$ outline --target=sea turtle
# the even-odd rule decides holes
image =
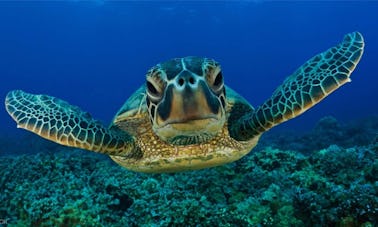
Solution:
[[[45,95],[34,95],[18,90],[11,91],[6,95],[5,105],[8,112],[17,123],[18,127],[23,128],[60,144],[89,150],[109,155],[116,162],[122,166],[133,171],[153,173],[192,170],[215,166],[235,161],[247,154],[257,143],[262,133],[276,125],[299,115],[317,103],[345,83],[350,81],[349,77],[362,56],[364,45],[361,33],[355,32],[346,35],[340,44],[310,59],[282,83],[274,92],[271,98],[255,109],[243,98],[233,90],[225,85],[220,65],[212,59],[197,57],[176,58],[156,65],[147,72],[146,81],[125,103],[115,116],[110,126],[106,127],[79,108],[57,98]]]

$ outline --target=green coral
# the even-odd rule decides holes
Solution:
[[[315,152],[310,156],[305,156],[297,152],[279,150],[268,147],[261,149],[234,163],[209,169],[171,174],[145,174],[131,172],[113,163],[108,157],[78,150],[65,150],[60,152],[12,157],[2,157],[0,164],[0,176],[1,198],[0,216],[9,218],[8,225],[29,226],[129,226],[139,225],[158,226],[196,225],[201,226],[297,226],[345,225],[349,223],[368,226],[377,224],[378,214],[377,154],[375,145],[348,148],[348,149],[333,145],[328,148]]]

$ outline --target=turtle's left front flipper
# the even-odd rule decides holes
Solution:
[[[27,93],[20,90],[15,90],[8,93],[6,97],[5,104],[7,111],[17,123],[17,126],[35,133],[42,137],[63,145],[85,149],[106,154],[127,157],[133,157],[138,156],[139,149],[136,145],[132,136],[120,130],[109,129],[105,127],[98,121],[92,118],[88,113],[83,111],[77,107],[57,98],[46,95],[36,95]]]
[[[344,84],[350,81],[350,75],[358,63],[363,53],[364,43],[362,35],[358,32],[354,32],[346,35],[340,44],[322,53],[317,55],[308,61],[289,77],[285,80],[283,84],[276,89],[271,98],[264,103],[252,114],[246,115],[229,127],[231,136],[236,139],[241,140],[247,140],[267,130],[280,123],[296,117],[310,108],[319,102],[328,95]]]

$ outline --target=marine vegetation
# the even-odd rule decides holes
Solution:
[[[357,136],[346,138],[345,143],[340,139],[344,136],[335,137],[339,145],[331,144],[322,149],[315,149],[316,144],[309,144],[311,151],[307,150],[305,154],[294,150],[283,150],[287,143],[274,141],[271,147],[261,146],[240,160],[229,164],[203,170],[160,174],[148,174],[131,172],[115,164],[106,156],[65,147],[46,145],[49,151],[32,155],[2,156],[0,160],[0,217],[7,217],[9,225],[20,226],[134,226],[138,225],[159,226],[176,226],[180,225],[193,226],[376,226],[378,218],[378,117],[372,117],[357,129],[358,122],[347,124],[338,123],[333,117],[326,117],[320,121],[313,131],[306,134],[301,138],[315,136],[321,133],[347,135],[352,130],[358,130],[368,143],[350,146],[354,139],[356,144],[362,140]],[[302,139],[294,146],[302,148],[308,140]],[[330,138],[321,137],[317,139],[324,145]],[[301,137],[287,134],[288,141]],[[266,138],[275,136],[268,133],[261,144],[267,143]],[[44,147],[45,141],[41,141],[40,149]],[[336,124],[340,127],[327,127]]]

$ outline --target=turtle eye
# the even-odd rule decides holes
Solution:
[[[216,94],[220,94],[223,90],[223,85],[224,85],[222,72],[220,70],[219,72],[211,77],[209,83],[211,88]]]
[[[152,68],[147,72],[146,77],[146,88],[147,98],[152,102],[156,104],[157,103],[163,98],[166,85],[167,85],[166,81],[163,79],[165,74],[165,72],[161,70],[158,66]]]
[[[147,89],[147,93],[150,98],[152,98],[152,100],[158,100],[162,97],[162,93],[161,93],[159,88],[151,82],[149,81],[147,81],[146,84]]]
[[[213,84],[214,87],[220,87],[223,83],[223,76],[221,71],[220,71],[215,78]]]
[[[150,101],[154,102],[155,103],[159,101],[160,101],[163,96],[165,84],[160,80],[158,80],[158,81],[152,78],[148,78],[146,82],[146,92]]]
[[[158,96],[159,95],[157,90],[151,82],[147,81],[147,87],[148,91],[150,94]]]

